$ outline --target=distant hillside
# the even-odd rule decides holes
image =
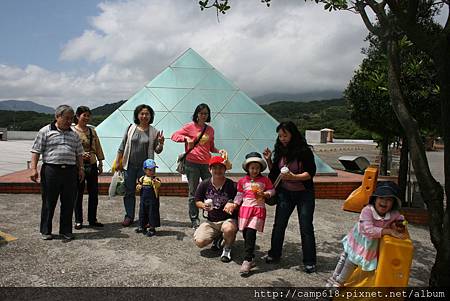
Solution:
[[[345,100],[341,98],[336,99],[318,100],[306,102],[287,101],[276,102],[260,106],[278,121],[293,121],[304,134],[304,130],[319,130],[323,128],[330,128],[335,130],[334,134],[336,138],[368,139],[372,139],[371,133],[361,129],[353,122],[349,118],[350,114]],[[9,129],[37,131],[44,125],[50,122],[54,119],[52,109],[52,114],[42,114],[34,112],[20,112],[0,111],[0,127],[7,127]],[[114,103],[106,104],[96,108],[92,109],[93,116],[89,124],[98,125],[125,102],[124,100]]]
[[[260,105],[263,109],[280,122],[285,121],[292,121],[297,124],[302,133],[306,130],[319,130],[323,128],[329,128],[333,129],[335,138],[369,139],[373,139],[371,133],[361,129],[349,118],[349,112],[345,100],[341,98],[335,99],[306,102],[287,102],[287,101],[271,103],[266,105]]]
[[[285,101],[300,102],[306,102],[315,100],[319,99],[322,100],[331,99],[342,98],[342,91],[332,90],[317,92],[301,93],[292,94],[284,93],[272,93],[251,98],[258,104],[267,104],[275,102]]]
[[[51,114],[39,113],[31,111],[6,111],[0,110],[0,127],[4,127],[10,130],[29,131],[36,131],[54,120],[54,112]]]
[[[100,115],[106,115],[108,116],[121,106],[122,104],[126,102],[126,100],[121,100],[121,101],[109,104],[106,104],[98,107],[91,110],[93,115],[95,116]]]
[[[40,113],[54,114],[55,110],[55,109],[50,107],[38,104],[32,101],[9,100],[4,100],[6,101],[0,101],[0,110],[11,111],[30,111]]]

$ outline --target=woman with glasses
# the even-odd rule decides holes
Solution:
[[[185,172],[188,180],[189,192],[188,205],[189,203],[189,214],[193,228],[195,229],[200,225],[199,214],[199,210],[196,206],[194,196],[200,179],[205,180],[211,177],[208,164],[211,157],[211,153],[221,153],[224,151],[216,149],[214,142],[214,129],[208,124],[211,120],[211,111],[207,104],[202,103],[197,106],[192,117],[192,122],[187,123],[179,130],[172,134],[171,139],[175,142],[184,143],[186,151],[191,150],[186,157],[186,161]]]

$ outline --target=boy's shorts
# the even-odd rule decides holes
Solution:
[[[216,222],[206,221],[199,226],[196,230],[193,236],[194,240],[198,240],[211,241],[218,237],[219,235],[223,233],[222,228],[223,230],[223,225],[227,223],[232,223],[236,228],[236,233],[237,231],[237,222],[235,219],[229,218],[229,219],[222,221]]]

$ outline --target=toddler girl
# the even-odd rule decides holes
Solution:
[[[256,231],[263,232],[266,215],[265,200],[274,195],[275,191],[269,178],[261,174],[267,167],[266,163],[262,158],[261,153],[253,152],[246,155],[246,159],[242,165],[243,169],[247,172],[247,175],[239,180],[237,186],[237,194],[234,200],[235,204],[240,205],[238,222],[239,230],[243,231],[245,246],[245,256],[240,271],[241,276],[247,276],[251,268],[255,267],[253,259],[255,255]]]
[[[360,266],[363,271],[372,271],[377,268],[378,258],[378,247],[380,238],[384,235],[390,235],[394,237],[402,239],[406,238],[405,229],[400,221],[404,221],[404,217],[397,211],[401,206],[401,202],[398,197],[399,193],[399,187],[393,182],[379,182],[376,189],[370,198],[369,204],[362,209],[358,222],[348,234],[344,237],[343,242],[344,251],[341,255],[337,265],[333,274],[326,284],[327,287],[340,287],[345,283],[356,268]]]

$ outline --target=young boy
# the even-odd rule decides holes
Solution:
[[[158,167],[153,159],[146,159],[143,164],[144,173],[145,175],[140,178],[136,187],[136,191],[140,191],[139,227],[134,231],[137,233],[142,233],[149,237],[156,235],[156,227],[160,227],[159,198],[159,190],[161,183],[159,179],[155,177],[155,169]]]

